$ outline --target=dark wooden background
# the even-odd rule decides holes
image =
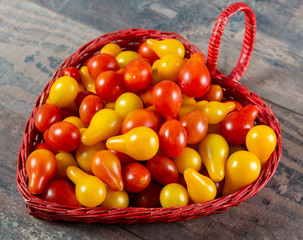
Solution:
[[[184,222],[170,223],[122,225],[91,224],[56,222],[48,222],[29,216],[26,211],[25,204],[18,191],[15,182],[18,151],[22,138],[24,127],[36,100],[44,87],[60,64],[71,54],[88,41],[108,32],[130,28],[144,28],[175,32],[183,36],[196,45],[206,54],[210,35],[216,19],[220,12],[234,1],[171,0],[161,1],[135,0],[131,1],[113,0],[109,1],[53,0],[0,0],[0,135],[1,139],[0,150],[0,239],[190,239],[303,239],[303,120],[303,63],[302,59],[303,53],[303,1],[291,0],[246,1],[255,12],[258,26],[254,52],[249,69],[241,80],[243,84],[263,98],[271,107],[279,120],[281,125],[283,141],[283,154],[276,173],[266,186],[256,195],[241,205],[230,209],[222,214],[209,216]],[[237,61],[243,40],[244,18],[243,14],[236,14],[230,20],[223,36],[218,67],[222,72],[228,74]]]

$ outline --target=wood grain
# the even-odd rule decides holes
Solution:
[[[303,100],[301,90],[303,86],[302,57],[302,28],[303,24],[301,19],[302,5],[301,1],[247,1],[256,13],[258,28],[255,48],[250,67],[241,82],[264,99],[270,105],[280,122],[282,131],[283,153],[280,163],[274,176],[258,194],[241,205],[230,209],[224,213],[191,220],[187,222],[125,225],[119,224],[89,224],[58,222],[49,222],[34,218],[27,214],[24,201],[18,192],[15,181],[18,150],[22,139],[23,129],[36,100],[42,90],[62,61],[84,44],[102,34],[120,29],[135,27],[177,32],[196,45],[206,54],[209,38],[215,21],[220,12],[232,1],[222,1],[216,0],[211,2],[183,0],[177,1],[99,1],[95,0],[88,2],[77,0],[72,1],[20,0],[5,1],[0,0],[0,134],[1,138],[0,151],[0,172],[1,176],[0,189],[0,239],[216,239],[224,237],[226,239],[303,239],[303,149]],[[239,55],[243,38],[244,14],[236,14],[230,19],[223,37],[219,59],[219,69],[227,74],[235,64]]]

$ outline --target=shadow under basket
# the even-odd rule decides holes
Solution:
[[[255,16],[252,10],[244,3],[233,3],[219,15],[211,36],[208,50],[207,65],[212,78],[212,83],[218,84],[222,87],[225,100],[232,99],[236,100],[245,105],[254,105],[258,108],[259,113],[255,123],[269,125],[277,135],[277,145],[267,164],[256,181],[245,188],[233,194],[223,197],[218,198],[208,202],[188,205],[183,207],[161,208],[141,208],[137,207],[119,208],[110,208],[98,207],[90,208],[65,206],[45,201],[29,193],[27,186],[27,177],[25,169],[25,163],[28,156],[43,139],[42,134],[35,128],[34,119],[37,110],[46,100],[48,96],[50,88],[56,79],[62,76],[64,68],[70,66],[81,67],[88,58],[98,53],[103,46],[108,43],[116,43],[122,47],[122,49],[137,50],[140,44],[144,41],[150,38],[157,39],[163,39],[172,38],[180,40],[184,44],[186,51],[186,57],[190,57],[195,52],[202,53],[197,47],[191,44],[182,37],[175,33],[141,29],[130,29],[113,32],[99,37],[91,41],[83,46],[66,60],[58,69],[39,97],[27,123],[24,132],[24,136],[21,145],[18,158],[17,177],[17,186],[26,204],[26,208],[29,214],[36,217],[52,221],[58,220],[79,222],[125,223],[123,224],[138,223],[167,222],[183,221],[211,214],[224,212],[229,208],[240,204],[260,191],[267,183],[274,173],[281,157],[282,148],[281,141],[281,133],[279,123],[269,106],[257,95],[238,82],[245,72],[249,64],[253,49],[256,30],[256,25]],[[237,11],[242,11],[245,15],[245,31],[241,54],[236,66],[228,77],[216,69],[220,43],[224,28],[229,18]]]

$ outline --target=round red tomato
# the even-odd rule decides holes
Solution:
[[[38,144],[35,149],[35,150],[42,149],[48,150],[54,153],[55,155],[55,151],[48,143],[44,142],[41,142],[43,143]]]
[[[212,101],[217,101],[221,102],[223,98],[223,91],[220,85],[215,84],[211,84],[209,89],[206,94],[202,96],[202,97],[197,100],[199,101],[203,100]]]
[[[137,59],[130,61],[126,66],[123,73],[123,80],[124,84],[130,91],[137,92],[141,91],[149,87],[151,83],[152,79],[152,70],[150,65],[146,60],[142,59]]]
[[[207,119],[203,113],[199,111],[191,111],[183,116],[180,120],[181,123],[185,129],[187,134],[187,143],[190,144],[196,144],[200,142],[205,136],[207,133],[208,127],[208,123]]]
[[[159,183],[163,185],[166,185],[170,183],[176,183],[178,179],[178,170],[175,164],[171,159],[166,156],[162,154],[156,154],[153,158],[148,160],[146,164],[147,167],[151,173],[151,178]]]
[[[51,202],[60,204],[65,205],[80,207],[80,204],[77,199],[75,194],[75,190],[73,186],[68,182],[62,179],[53,179],[46,185],[43,191],[40,196],[42,199]]]
[[[88,69],[88,71],[91,77],[96,80],[100,73],[105,72],[103,71],[111,70],[116,71],[120,69],[120,67],[115,57],[111,55],[105,53],[101,53],[94,56],[87,60],[86,65]]]
[[[150,48],[148,47],[146,42],[143,42],[139,47],[138,52],[142,57],[148,59],[152,65],[157,59],[159,59],[159,58],[155,52]]]
[[[154,113],[147,109],[138,109],[128,114],[124,119],[121,127],[122,133],[125,133],[132,129],[136,127],[143,126],[144,126],[148,127],[152,129],[156,132],[158,131],[158,120]]]
[[[81,82],[81,76],[78,69],[75,67],[68,67],[63,70],[63,75],[65,76],[69,76],[74,78],[77,82]]]
[[[165,122],[164,122],[162,126],[160,128],[158,133],[159,141],[159,146],[163,153],[170,157],[175,157],[180,154],[185,147],[186,147],[187,141],[187,134],[185,129],[182,125],[180,121],[176,120],[170,120]]]
[[[60,109],[57,105],[53,104],[43,104],[37,111],[35,117],[35,125],[37,129],[41,132],[45,132],[46,130],[50,128],[50,126],[57,122],[61,121],[61,113]]]
[[[102,100],[101,100],[99,96],[91,95],[89,95],[84,98],[79,108],[79,113],[81,121],[86,124],[89,125],[90,122],[95,113],[102,109],[103,109],[104,105]]]
[[[61,151],[70,152],[76,149],[80,144],[81,140],[81,136],[80,132],[74,124],[67,122],[60,121],[52,125],[46,133],[47,136],[44,136],[44,138],[49,145],[53,148],[58,151]]]
[[[98,76],[96,81],[95,84],[96,91],[97,93],[103,100],[111,102],[116,100],[120,95],[126,91],[125,87],[123,83],[123,75],[118,73],[114,71],[106,71],[104,72],[103,72]]]
[[[149,184],[151,180],[151,176],[150,172],[147,167],[146,168],[143,164],[137,163],[130,163],[122,167],[122,176],[125,190],[129,192],[134,193],[140,192],[146,188]]]
[[[158,207],[160,206],[160,193],[162,189],[162,188],[158,183],[154,182],[150,182],[149,186],[141,192],[136,196],[136,206],[141,207],[149,208]]]
[[[211,78],[208,70],[205,64],[205,63],[204,59],[202,55],[198,53],[194,53],[189,60],[183,67],[179,73],[178,78],[178,83],[181,89],[184,94],[190,97],[198,98],[204,95],[209,90],[211,83]]]
[[[155,85],[153,89],[153,103],[156,109],[163,115],[166,120],[178,119],[179,115],[179,111],[182,103],[182,93],[178,85],[172,81],[164,80]]]
[[[94,96],[98,95],[90,91],[84,90],[82,91],[81,91],[78,93],[76,98],[75,101],[74,101],[77,108],[78,110],[84,98],[89,95],[96,95]]]

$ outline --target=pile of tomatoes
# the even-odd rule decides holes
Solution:
[[[123,49],[115,43],[110,43],[104,46],[99,53],[89,58],[81,68],[67,67],[63,72],[63,76],[57,79],[52,86],[47,101],[35,112],[35,127],[42,133],[44,139],[27,158],[26,165],[29,192],[47,201],[69,206],[100,207],[173,207],[209,201],[217,197],[229,195],[247,186],[256,180],[276,146],[276,135],[269,126],[255,124],[259,109],[252,105],[245,106],[234,100],[223,100],[223,91],[220,86],[211,83],[211,78],[202,55],[198,53],[193,54],[189,59],[185,58],[185,50],[183,44],[175,39],[156,40],[148,39],[141,44],[137,51]]]

